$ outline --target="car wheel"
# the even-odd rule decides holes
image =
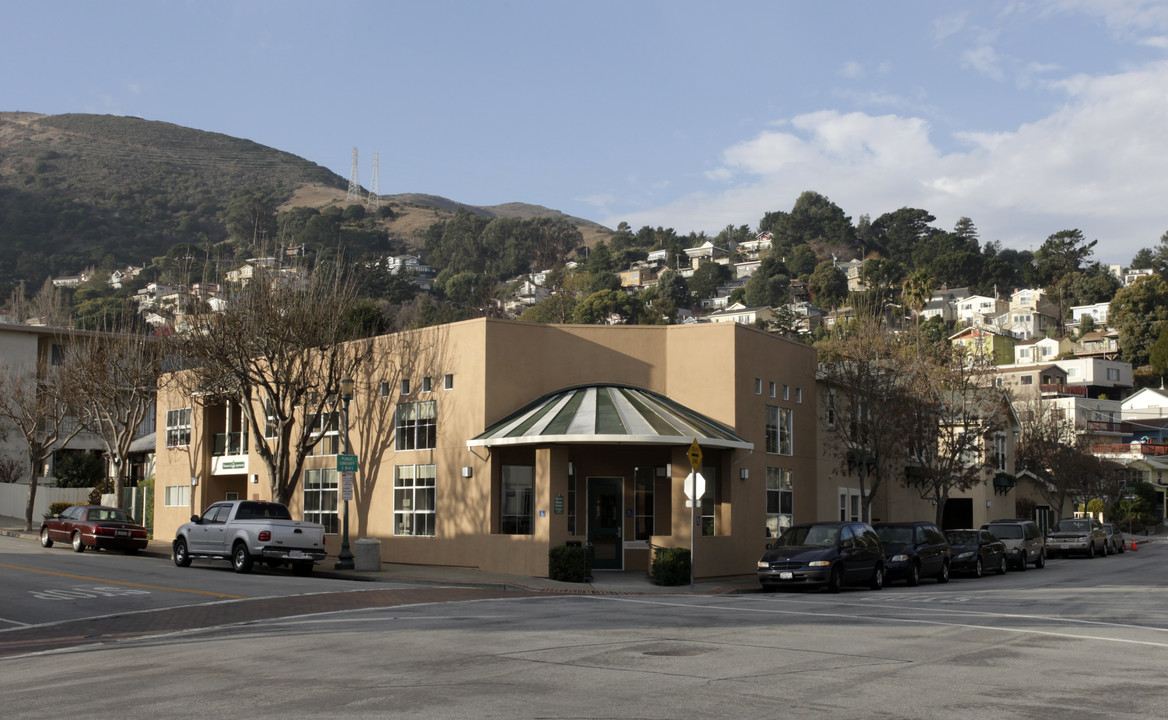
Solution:
[[[915,562],[911,563],[906,578],[906,582],[908,586],[915,586],[919,585],[920,579],[920,568]]]
[[[1106,557],[1110,555],[1110,549],[1109,545],[1106,541],[1102,547],[1101,556]]]
[[[1088,545],[1087,556],[1088,559],[1094,559],[1095,555],[1095,547],[1093,542]]]
[[[1026,571],[1028,563],[1026,552],[1023,548],[1020,560],[1015,564],[1015,569],[1019,571]]]
[[[192,561],[185,538],[179,538],[174,542],[172,555],[174,564],[179,567],[189,567]]]
[[[43,547],[47,548],[51,548],[54,543],[50,536],[47,528],[42,528],[40,534],[40,543]]]
[[[984,569],[982,560],[979,556],[976,561],[975,566],[973,572],[974,577],[979,578],[983,576]]]
[[[869,587],[873,590],[880,590],[883,588],[885,571],[883,566],[878,565],[874,571]]]
[[[292,565],[292,569],[294,574],[301,577],[311,575],[313,568],[313,562],[297,562]]]
[[[838,565],[833,566],[830,572],[826,588],[829,593],[839,593],[842,587],[843,573],[842,566]]]
[[[240,542],[233,547],[232,558],[232,566],[234,571],[241,574],[251,572],[253,565],[253,560],[244,544]]]
[[[942,566],[942,570],[936,577],[937,582],[941,584],[948,583],[950,576],[950,567],[948,562],[944,562]]]
[[[1118,546],[1118,552],[1121,554],[1125,552],[1126,550],[1126,546],[1122,541]]]
[[[76,531],[72,535],[71,541],[73,550],[78,553],[84,552],[85,546],[80,532]]]
[[[1046,561],[1046,557],[1045,550],[1040,550],[1039,556],[1035,562],[1035,566],[1037,569],[1041,569],[1045,567]]]
[[[1007,561],[1005,555],[1002,555],[1000,558],[999,566],[996,571],[998,575],[1002,575],[1006,574],[1008,567]]]

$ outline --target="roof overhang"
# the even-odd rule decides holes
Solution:
[[[566,388],[547,394],[505,418],[467,442],[467,447],[488,447],[557,444],[596,444],[689,446],[695,439],[701,447],[752,450],[753,444],[738,436],[732,429],[658,393],[632,386],[616,384],[591,384]]]

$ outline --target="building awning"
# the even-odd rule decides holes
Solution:
[[[753,444],[741,438],[730,428],[660,394],[632,386],[613,384],[591,384],[562,389],[544,396],[493,425],[477,437],[467,442],[468,447],[488,447],[512,445],[563,444],[690,445],[695,439],[702,447],[753,450]]]

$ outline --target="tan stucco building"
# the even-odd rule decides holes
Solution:
[[[478,319],[379,338],[375,360],[358,379],[349,411],[350,441],[360,464],[350,509],[350,536],[379,538],[384,562],[464,566],[535,576],[547,575],[549,548],[571,542],[593,544],[596,569],[646,570],[652,547],[690,547],[693,526],[696,577],[751,573],[769,537],[787,523],[818,519],[815,349],[738,323],[663,326],[543,325],[491,319]],[[266,468],[252,449],[238,408],[220,402],[206,404],[164,389],[159,398],[156,482],[155,537],[170,537],[180,523],[215,501],[233,497],[271,498]],[[325,523],[331,554],[340,548],[337,453],[342,451],[343,422],[320,420],[324,440],[310,457],[291,505],[294,516]],[[692,524],[683,486],[692,466],[688,451],[696,438],[706,490]]]

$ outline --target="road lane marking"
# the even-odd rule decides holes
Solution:
[[[185,589],[163,586],[159,586],[78,575],[12,565],[0,563],[0,568],[10,569],[50,575],[58,577],[113,584],[146,589],[204,595],[227,599],[244,599],[248,596],[234,595],[210,591]]]

